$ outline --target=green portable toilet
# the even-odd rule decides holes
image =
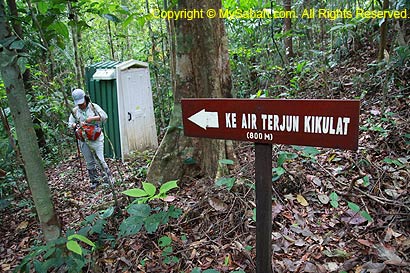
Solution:
[[[124,159],[133,151],[139,150],[140,151],[150,148],[157,148],[158,146],[152,97],[150,78],[148,64],[134,60],[130,60],[125,62],[107,61],[95,63],[86,67],[86,81],[91,100],[99,105],[107,112],[108,118],[105,128],[105,134],[109,137],[105,141],[105,153],[107,157],[114,157]]]

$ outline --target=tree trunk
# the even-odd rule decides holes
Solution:
[[[388,17],[386,17],[381,25],[380,30],[380,40],[378,56],[378,61],[382,61],[384,58],[384,52],[386,48],[387,38],[387,25]],[[383,0],[383,10],[387,10],[389,7],[389,0]]]
[[[19,57],[17,51],[10,48],[12,43],[6,46],[4,44],[0,56],[1,74],[4,82],[9,105],[16,129],[18,141],[25,166],[28,181],[41,225],[46,241],[49,241],[58,238],[60,234],[60,226],[55,211],[43,166],[39,148],[36,139],[36,135],[33,126],[25,93],[23,78],[17,63]],[[12,34],[6,16],[4,1],[0,0],[0,40],[13,39],[17,41],[17,37]]]
[[[204,18],[189,21],[180,19],[176,21],[176,88],[174,92],[174,109],[172,114],[169,128],[155,156],[148,173],[148,182],[161,183],[173,179],[178,179],[185,175],[193,176],[198,175],[213,177],[217,176],[219,159],[228,157],[225,141],[184,137],[182,128],[181,98],[196,98],[231,97],[231,82],[227,46],[227,40],[222,19],[212,19]],[[218,10],[222,7],[221,0],[198,0],[194,1],[184,0],[178,0],[178,10],[205,10],[212,9]]]
[[[109,20],[107,20],[108,41],[111,57],[112,60],[116,60],[115,55],[115,53],[112,37],[111,24]]]
[[[287,17],[285,18],[284,19],[284,31],[286,34],[284,43],[285,45],[285,55],[287,60],[288,60],[294,56],[293,50],[292,35],[291,33],[290,33],[292,29],[291,26],[291,18]],[[284,8],[285,12],[290,12],[291,10],[291,0],[284,0]]]
[[[72,23],[70,26],[71,32],[74,55],[75,63],[75,72],[77,84],[76,87],[78,88],[83,88],[82,68],[80,59],[80,55],[78,45],[78,19],[77,12],[75,8],[73,8],[72,4],[69,0],[66,5],[68,5],[69,17]]]

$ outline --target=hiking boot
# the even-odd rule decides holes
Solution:
[[[98,173],[96,169],[88,169],[88,172],[91,184],[91,189],[95,189],[99,184],[98,177],[99,179],[99,177]]]

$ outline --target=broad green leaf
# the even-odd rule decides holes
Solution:
[[[234,164],[234,161],[229,159],[222,159],[218,161],[221,165],[222,164],[230,165]]]
[[[372,222],[373,220],[373,219],[367,211],[361,211],[360,213],[362,217],[364,217],[368,222]]]
[[[19,57],[17,61],[18,67],[19,65],[20,73],[23,74],[24,74],[27,69],[26,64],[28,63],[28,59],[25,57]]]
[[[173,207],[175,206],[170,206],[168,212],[167,212],[169,216],[170,217],[175,219],[180,218],[178,217],[182,214],[182,210],[178,208]]]
[[[305,147],[303,150],[303,152],[309,155],[315,156],[316,155],[320,153],[320,152],[317,148],[313,147]]]
[[[236,180],[236,178],[232,177],[220,177],[215,183],[218,187],[226,186],[226,187],[229,192],[232,188]]]
[[[149,197],[150,195],[150,197],[155,195],[156,191],[156,187],[151,183],[149,183],[143,182],[142,185],[143,183],[143,188],[148,195]]]
[[[14,41],[10,46],[10,49],[15,49],[19,50],[23,49],[25,44],[23,40],[18,40]]]
[[[140,217],[144,218],[149,216],[151,212],[151,207],[147,204],[132,204],[127,210],[128,213],[133,216]]]
[[[159,189],[160,194],[165,194],[172,189],[177,188],[178,186],[177,184],[178,180],[171,180],[173,181],[169,181],[161,185],[160,190]]]
[[[338,201],[339,197],[337,193],[336,192],[332,192],[329,196],[330,200],[334,201]]]
[[[273,171],[272,182],[273,182],[279,179],[286,171],[285,169],[281,167],[276,167],[278,168],[273,168],[272,171]]]
[[[280,167],[276,168],[271,169],[276,173],[276,175],[280,176],[284,174],[286,171],[284,168]]]
[[[69,241],[73,239],[76,239],[81,241],[92,247],[95,247],[95,244],[90,240],[86,237],[78,234],[74,234],[72,235],[67,238]]]
[[[67,249],[77,254],[82,255],[82,249],[80,245],[75,241],[70,240],[68,241],[67,241],[66,245]]]
[[[338,208],[339,203],[337,203],[339,202],[335,200],[331,200],[330,203],[332,207],[337,208]]]
[[[143,197],[148,196],[148,193],[141,189],[135,188],[136,189],[132,189],[124,191],[122,193],[128,196],[139,198],[137,197]]]
[[[214,269],[208,269],[204,271],[202,272],[204,273],[220,273],[220,272]]]
[[[135,14],[131,14],[122,24],[125,29],[134,19]]]
[[[201,269],[197,267],[195,268],[190,272],[193,273],[201,273]]]
[[[133,235],[139,232],[141,229],[143,225],[143,220],[141,217],[137,216],[131,216],[123,221],[120,226],[119,229],[119,236],[121,237],[131,235]]]
[[[2,40],[0,40],[0,46],[4,47],[8,47],[18,38],[15,36],[11,36]]]
[[[297,158],[298,156],[297,154],[293,153],[283,152],[279,152],[277,163],[277,166],[280,167],[288,160]]]
[[[49,6],[48,1],[39,1],[37,4],[38,12],[39,10],[40,14],[46,14],[47,11]]]
[[[363,186],[365,186],[366,187],[370,185],[369,175],[368,177],[367,175],[363,177]]]
[[[42,273],[47,273],[47,270],[44,269],[43,264],[43,263],[37,260],[34,260],[33,263],[35,271],[35,272]]]
[[[164,247],[171,245],[172,241],[172,239],[171,238],[167,236],[165,236],[161,237],[158,241],[158,245],[163,248]]]
[[[121,22],[121,20],[116,16],[112,14],[103,14],[102,17],[110,21],[117,23]]]
[[[158,228],[160,224],[161,220],[159,215],[155,214],[152,214],[145,219],[144,224],[146,230],[149,234],[153,234]]]
[[[56,32],[62,36],[66,39],[68,40],[69,38],[69,32],[68,28],[66,24],[62,22],[55,22],[51,24],[50,24],[47,29],[56,31]]]
[[[114,211],[114,207],[110,207],[106,209],[103,213],[101,217],[103,219],[109,218],[113,213]]]
[[[359,212],[360,211],[360,207],[356,204],[352,202],[348,202],[348,206],[351,210],[355,212]]]

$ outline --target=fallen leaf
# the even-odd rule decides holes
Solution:
[[[384,240],[386,242],[390,241],[393,238],[391,237],[397,238],[401,236],[403,234],[398,233],[394,231],[389,226],[386,231],[386,234]]]
[[[314,273],[318,272],[317,270],[317,266],[314,264],[310,262],[306,262],[305,267],[303,271],[304,272]]]
[[[367,219],[363,217],[360,213],[355,212],[349,209],[347,212],[349,216],[342,217],[341,220],[346,223],[354,225],[359,225],[366,222],[367,220]]]
[[[5,272],[11,269],[11,268],[10,264],[2,264],[1,266],[2,272]]]
[[[177,198],[174,196],[165,196],[167,197],[163,198],[163,201],[167,202],[171,202],[175,200]]]
[[[358,239],[357,241],[361,244],[368,247],[373,247],[374,245],[374,243],[370,241],[363,239]]]
[[[304,246],[306,244],[304,240],[303,239],[300,239],[296,240],[294,244],[297,246]]]
[[[389,248],[381,244],[376,244],[374,247],[377,251],[380,258],[385,261],[389,261],[391,263],[389,264],[396,263],[400,264],[402,263],[402,259],[395,253],[394,249]]]
[[[368,273],[378,273],[383,272],[386,266],[384,263],[379,263],[367,262],[361,266],[360,265],[356,271],[356,273],[358,269],[360,269],[359,272],[363,272],[364,271]]]
[[[296,199],[297,199],[298,202],[303,206],[308,206],[309,204],[307,201],[302,195],[298,194]]]
[[[314,177],[312,181],[313,181],[314,184],[320,187],[321,185],[322,187],[322,182],[321,181],[318,177]]]
[[[398,192],[396,190],[392,189],[385,189],[384,192],[388,195],[394,199],[396,199],[400,196]]]
[[[272,219],[276,219],[274,218],[281,213],[283,209],[283,206],[280,204],[275,204],[274,208],[273,206],[272,209]]]
[[[16,231],[23,230],[27,228],[28,224],[28,222],[26,221],[21,222],[18,226],[17,225]]]
[[[370,110],[370,112],[371,114],[376,116],[381,114],[381,112],[377,109],[374,109]]]
[[[330,199],[327,195],[323,194],[319,194],[318,197],[319,201],[324,204],[328,204],[330,200]]]
[[[338,270],[339,266],[337,263],[333,262],[328,262],[330,263],[326,263],[325,266],[329,273],[330,272],[334,272]]]
[[[213,209],[214,208],[217,211],[225,211],[227,209],[227,205],[222,201],[216,198],[212,197],[209,199],[209,203]]]

